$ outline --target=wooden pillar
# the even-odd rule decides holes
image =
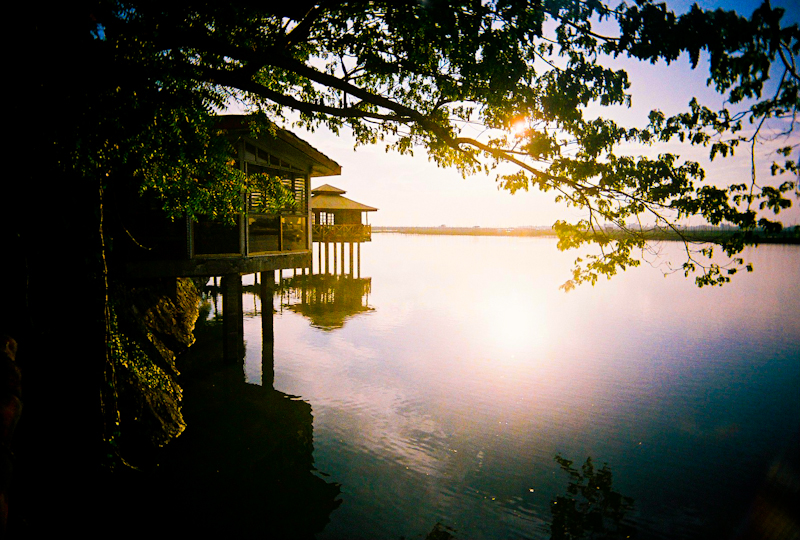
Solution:
[[[357,243],[357,276],[360,280],[360,266],[361,260],[360,247],[361,243]]]
[[[243,218],[242,216],[238,216],[237,219],[239,227],[239,254],[245,256],[249,253],[247,228],[248,226],[248,220]],[[243,198],[245,195],[242,195]]]
[[[329,272],[329,266],[328,268],[329,260],[329,243],[325,241],[324,258],[324,274],[328,274]]]
[[[219,307],[218,302],[220,290],[219,288],[218,277],[214,275],[213,280],[213,290],[212,294],[214,307],[214,313],[216,316],[219,312]]]
[[[354,257],[353,250],[354,246],[353,242],[350,242],[349,247],[349,273],[351,277],[354,275],[353,268]]]
[[[223,354],[225,363],[237,363],[242,361],[244,357],[242,287],[241,275],[236,274],[222,276],[221,283],[223,302]]]
[[[333,252],[333,273],[335,276],[338,272],[338,267],[337,248],[336,244],[334,241],[332,250]]]
[[[345,266],[345,243],[344,240],[341,244],[341,275],[344,275],[346,271]]]

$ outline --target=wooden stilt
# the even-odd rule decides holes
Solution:
[[[242,361],[244,357],[243,324],[242,283],[240,274],[222,276],[221,283],[223,302],[223,354],[225,363],[237,363]]]
[[[353,250],[354,246],[353,242],[350,242],[349,247],[349,273],[351,277],[354,275],[353,268],[354,257]]]

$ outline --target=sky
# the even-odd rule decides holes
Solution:
[[[443,169],[428,161],[424,148],[417,148],[413,156],[387,152],[382,145],[361,146],[354,150],[354,140],[345,129],[338,136],[321,127],[312,133],[292,127],[295,133],[342,166],[342,176],[312,179],[312,188],[327,182],[346,191],[346,197],[380,209],[369,215],[370,224],[386,226],[471,226],[494,227],[547,226],[558,220],[576,221],[584,215],[581,211],[554,202],[555,194],[535,191],[511,193],[498,190],[494,175],[481,174],[464,178],[454,169]],[[702,62],[696,71],[691,70],[685,55],[670,66],[629,61],[620,63],[627,69],[631,82],[632,108],[618,108],[602,114],[630,127],[644,125],[647,113],[652,109],[659,109],[668,115],[684,111],[693,96],[712,109],[723,106],[723,97],[706,87],[707,72]],[[707,182],[718,185],[750,181],[750,153],[742,147],[734,159],[718,160],[706,166]],[[749,15],[759,3],[754,1],[723,1],[705,0],[697,3],[704,9],[726,8]],[[707,151],[663,146],[644,149],[644,153],[668,151],[704,163]],[[773,5],[787,8],[787,20],[797,22],[800,10],[791,0],[772,1]],[[785,224],[800,224],[800,209],[795,200],[795,208],[780,214]],[[681,0],[669,4],[678,13],[688,10],[691,3]],[[769,148],[761,148],[756,153],[764,164],[772,155]],[[796,135],[781,145],[800,143],[800,136]],[[764,177],[770,173],[762,168],[759,173]]]

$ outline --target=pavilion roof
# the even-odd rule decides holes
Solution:
[[[352,210],[365,212],[376,211],[379,209],[352,200],[341,195],[346,192],[327,183],[312,190],[312,196],[310,201],[312,209],[319,210]]]
[[[340,195],[313,195],[311,199],[311,208],[317,210],[355,210],[368,212],[378,210],[377,208],[362,204],[347,198]]]
[[[328,184],[324,184],[320,186],[311,190],[311,194],[338,194],[340,195],[346,193],[346,191]]]

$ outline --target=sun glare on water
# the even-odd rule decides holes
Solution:
[[[486,331],[493,347],[504,356],[512,356],[516,358],[522,358],[537,355],[547,346],[547,327],[546,314],[520,302],[509,302],[506,297],[503,302],[499,301],[487,309],[488,319],[486,323]]]

